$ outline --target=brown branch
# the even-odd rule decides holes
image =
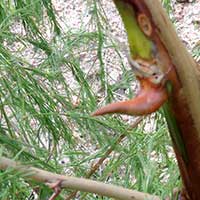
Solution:
[[[35,181],[47,184],[51,183],[55,183],[60,180],[61,182],[60,184],[61,188],[65,188],[79,190],[85,192],[95,193],[102,196],[105,196],[113,198],[120,200],[143,200],[148,199],[155,200],[159,200],[161,199],[157,196],[152,195],[132,190],[126,189],[121,187],[103,183],[87,179],[67,176],[57,174],[53,173],[33,167],[29,166],[23,165],[12,160],[4,157],[0,157],[0,168],[1,170],[5,170],[9,168],[16,170],[16,171],[26,175],[24,178],[31,179]],[[28,177],[27,175],[28,173],[29,175]]]
[[[115,148],[115,146],[121,142],[126,136],[126,134],[123,134],[119,136],[114,145],[109,148],[103,157],[99,159],[97,163],[93,166],[86,176],[86,178],[90,178],[102,164],[105,160],[112,152]],[[139,117],[131,126],[130,128],[134,128],[142,121],[143,117]]]
[[[176,71],[177,77],[177,83],[173,82],[173,89],[169,100],[171,105],[170,106],[171,112],[170,110],[171,116],[175,116],[176,125],[170,128],[169,129],[171,134],[176,136],[176,140],[178,135],[180,139],[179,147],[175,141],[173,136],[172,137],[173,144],[180,171],[181,176],[183,181],[186,193],[188,193],[189,198],[193,200],[200,199],[200,192],[199,188],[200,182],[200,161],[199,157],[200,153],[200,106],[199,102],[200,98],[200,85],[198,68],[198,64],[194,60],[178,37],[175,31],[172,23],[168,19],[166,14],[163,10],[160,1],[156,0],[133,0],[135,1],[144,3],[148,8],[148,9],[151,14],[151,18],[155,25],[155,33],[157,33],[165,48]],[[177,132],[173,131],[177,125],[179,131]],[[171,122],[167,122],[169,127],[171,123],[173,119],[171,119]],[[182,150],[182,149],[184,149],[184,154]]]
[[[163,10],[160,1],[150,0],[144,0],[144,1],[148,8],[151,13],[153,20],[157,27],[157,31],[164,44],[167,49],[176,68],[179,77],[182,83],[183,88],[183,92],[187,99],[189,108],[192,115],[194,121],[194,125],[198,131],[200,128],[200,108],[199,104],[200,94],[200,85],[197,71],[198,65],[194,60],[178,37],[175,30],[173,25],[169,19],[168,19],[167,15]],[[197,135],[200,137],[200,130]]]
[[[125,134],[121,134],[116,141],[114,145],[109,148],[104,155],[104,156],[99,159],[95,165],[93,165],[91,169],[90,169],[85,177],[86,178],[90,178],[98,169],[108,157],[112,152],[117,144],[118,144],[124,139],[126,135]],[[134,128],[142,121],[143,117],[138,117],[135,122],[131,125],[129,129],[133,129]],[[71,193],[70,193],[68,197],[67,196],[66,200],[71,200],[69,199],[75,198],[78,192],[79,191],[75,191]]]

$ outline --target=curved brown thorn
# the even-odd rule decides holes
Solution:
[[[92,113],[92,116],[96,116],[101,115],[116,113],[131,115],[145,115],[154,112],[160,108],[167,99],[167,93],[164,87],[152,84],[148,79],[141,79],[140,81],[141,87],[140,91],[136,97],[130,100],[112,103],[105,106]]]

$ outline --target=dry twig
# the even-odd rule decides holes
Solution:
[[[125,134],[121,134],[116,141],[114,145],[109,148],[104,155],[104,156],[99,159],[95,165],[93,165],[91,169],[90,169],[85,177],[86,178],[90,178],[98,169],[108,157],[112,152],[117,144],[118,144],[124,139],[126,135]],[[139,117],[130,127],[130,129],[134,128],[142,121],[143,117]],[[68,197],[67,196],[66,200],[71,200],[69,199],[75,198],[76,194],[77,196],[78,191],[73,191],[75,192],[70,193]]]
[[[160,198],[156,196],[145,193],[140,192],[123,188],[121,187],[103,183],[87,179],[67,176],[57,174],[29,166],[23,165],[12,160],[4,157],[0,157],[0,168],[1,170],[5,170],[9,168],[10,168],[27,175],[23,178],[31,179],[42,183],[48,184],[51,183],[55,183],[60,180],[60,184],[61,188],[65,188],[77,190],[85,192],[95,193],[102,196],[105,196],[113,198],[120,200],[142,200],[146,199],[155,200],[160,200]],[[27,174],[28,174],[30,175],[28,177]]]

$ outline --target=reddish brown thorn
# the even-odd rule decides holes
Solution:
[[[141,115],[146,115],[156,111],[157,110],[162,106],[167,99],[167,92],[166,92],[164,87],[159,87],[144,81],[141,84],[141,89],[138,95],[134,98],[130,100],[119,102],[112,103],[103,107],[92,113],[92,116],[96,116],[101,115],[116,113],[123,114],[140,116]]]
[[[51,200],[55,200],[55,199],[60,193],[62,189],[61,190],[61,186],[62,180],[59,180],[53,183],[49,183],[47,184],[50,188],[54,190],[54,192],[50,198],[48,199]]]

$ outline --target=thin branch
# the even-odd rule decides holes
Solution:
[[[97,161],[95,165],[93,165],[86,175],[85,178],[90,178],[98,169],[108,157],[112,152],[115,149],[116,145],[120,143],[126,136],[126,134],[121,134],[116,141],[114,145],[109,148],[104,155],[105,156],[103,156]],[[138,117],[134,123],[129,127],[129,129],[133,129],[134,128],[142,121],[143,117]],[[69,199],[75,198],[78,192],[77,190],[73,192],[69,194],[70,195],[66,197],[66,200],[71,200]]]
[[[27,175],[23,178],[31,179],[35,180],[35,181],[47,184],[51,183],[55,183],[60,180],[61,184],[60,183],[61,188],[66,188],[70,189],[79,190],[85,192],[95,193],[102,196],[105,196],[113,198],[120,200],[148,200],[146,199],[153,200],[159,200],[161,199],[157,196],[152,195],[132,190],[126,189],[121,187],[103,183],[95,181],[82,178],[73,177],[61,175],[53,173],[33,167],[27,165],[22,165],[10,159],[4,157],[0,157],[0,168],[1,170],[5,170],[9,168],[10,168]],[[27,174],[28,174],[30,175],[28,177]]]
[[[116,141],[115,144],[108,149],[102,158],[101,157],[95,165],[93,165],[93,166],[90,170],[86,176],[86,178],[90,178],[96,171],[105,160],[112,152],[118,143],[119,144],[126,136],[126,134],[121,134]],[[130,127],[131,129],[134,128],[142,121],[143,117],[139,117]]]

